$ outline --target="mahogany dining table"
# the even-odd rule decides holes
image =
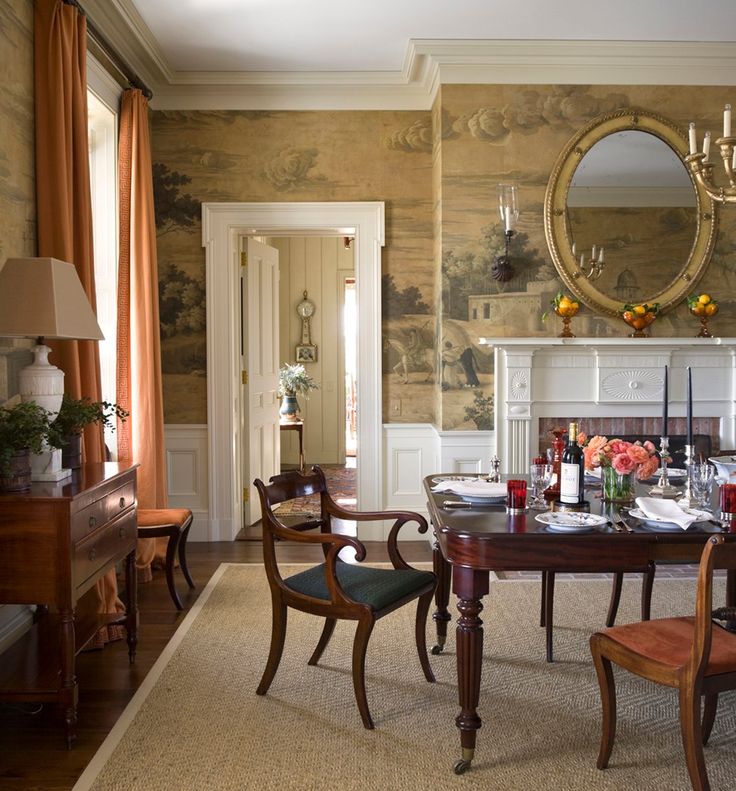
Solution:
[[[453,477],[436,474],[424,478],[429,514],[434,532],[433,564],[438,581],[433,618],[436,624],[437,643],[432,652],[439,655],[445,645],[448,622],[452,619],[448,609],[450,590],[457,595],[459,616],[456,631],[457,672],[460,712],[455,720],[460,733],[461,757],[454,765],[455,774],[461,774],[470,768],[474,756],[477,733],[483,723],[477,712],[480,694],[483,642],[482,619],[483,599],[489,592],[489,572],[536,571],[579,573],[644,572],[657,562],[698,563],[707,536],[727,531],[715,524],[705,523],[691,526],[687,531],[664,531],[654,530],[627,516],[635,532],[618,532],[611,523],[586,533],[553,533],[535,519],[538,510],[517,515],[507,515],[504,505],[480,506],[458,509],[443,508],[443,502],[461,499],[448,492],[434,493],[432,487],[438,478]],[[591,512],[615,517],[600,500],[600,495],[593,490],[585,494],[591,503]],[[727,580],[727,606],[736,606],[736,574],[729,570]],[[736,541],[736,528],[732,527],[732,538]]]

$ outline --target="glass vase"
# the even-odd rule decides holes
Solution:
[[[601,468],[602,486],[602,499],[607,502],[616,503],[628,503],[633,502],[635,495],[635,473],[618,473],[612,466]]]

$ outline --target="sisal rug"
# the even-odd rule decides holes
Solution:
[[[377,622],[366,661],[368,699],[377,730],[363,730],[353,697],[349,657],[354,625],[340,621],[318,668],[305,664],[322,629],[318,619],[290,610],[284,658],[267,697],[254,695],[267,655],[271,616],[268,587],[260,565],[225,564],[220,567],[77,784],[74,791],[240,790],[331,789],[433,791],[438,788],[512,791],[550,789],[566,791],[615,790],[685,791],[690,788],[679,735],[676,692],[618,672],[619,728],[610,767],[602,773],[595,768],[600,722],[598,690],[587,644],[590,633],[600,627],[607,609],[610,581],[559,581],[555,598],[555,664],[544,663],[544,631],[538,627],[539,583],[495,581],[486,600],[484,662],[480,710],[483,722],[472,770],[458,777],[450,770],[460,751],[454,719],[458,711],[453,636],[443,655],[430,657],[438,683],[424,681],[413,647],[413,607],[406,607]],[[736,695],[723,694],[706,758],[713,791],[736,788]],[[662,579],[655,584],[654,617],[692,611],[694,582]],[[626,580],[618,622],[636,620],[640,587]]]

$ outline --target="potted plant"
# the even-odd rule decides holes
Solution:
[[[34,401],[20,402],[12,407],[6,406],[0,407],[0,491],[15,492],[29,490],[31,483],[31,453],[41,453],[44,447],[44,443],[49,433],[49,413]]]
[[[293,422],[297,420],[297,416],[299,412],[299,406],[296,395],[304,395],[307,399],[310,391],[319,387],[312,377],[308,375],[304,366],[298,363],[293,365],[286,363],[279,370],[279,395],[282,399],[280,414],[282,420]]]
[[[114,430],[116,426],[114,418],[124,421],[130,414],[118,405],[106,401],[94,402],[88,397],[76,399],[64,393],[62,404],[58,415],[51,426],[49,440],[51,445],[62,449],[62,463],[65,468],[78,469],[81,465],[81,438],[84,428],[94,423],[98,423],[107,428]]]

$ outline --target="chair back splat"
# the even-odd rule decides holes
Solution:
[[[427,522],[421,515],[407,511],[363,512],[345,510],[330,497],[322,470],[316,466],[309,472],[292,471],[272,477],[267,485],[257,478],[254,483],[258,491],[262,508],[264,564],[272,596],[273,619],[269,658],[256,694],[266,695],[276,673],[284,647],[288,607],[325,618],[322,634],[307,664],[316,665],[327,646],[338,619],[355,620],[357,624],[352,655],[353,686],[360,714],[365,728],[373,728],[365,690],[364,667],[369,638],[376,620],[416,599],[415,641],[421,667],[427,680],[434,681],[426,649],[426,619],[437,582],[434,573],[413,568],[401,557],[397,541],[400,528],[408,522],[416,521],[420,534],[428,530]],[[358,522],[395,520],[386,543],[392,569],[361,566],[367,554],[365,545],[356,538],[333,531],[333,519]],[[276,542],[289,540],[301,545],[313,544],[320,547],[324,556],[324,563],[284,578],[279,568]],[[315,494],[320,494],[320,518],[310,518],[287,525],[279,519],[277,507],[281,503]]]

